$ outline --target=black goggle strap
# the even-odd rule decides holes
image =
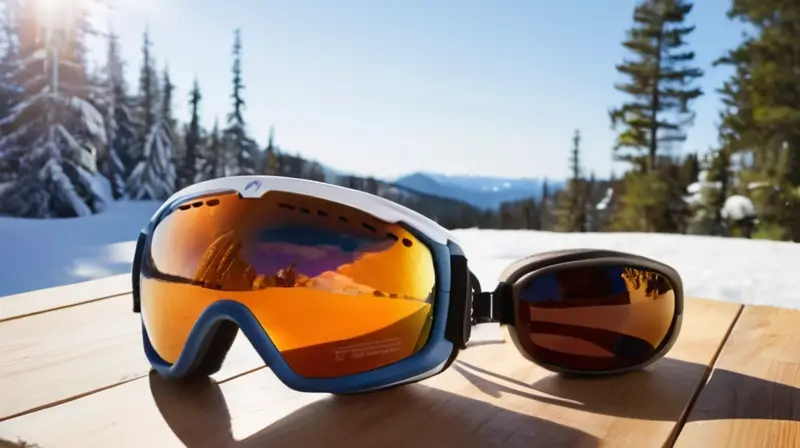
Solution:
[[[493,292],[486,292],[482,291],[480,283],[474,273],[470,271],[470,283],[472,290],[472,309],[470,321],[472,326],[484,323],[489,323],[512,324],[514,320],[513,305],[511,289],[507,284],[501,282]]]
[[[132,289],[132,295],[133,305],[132,309],[134,313],[140,313],[141,309],[139,285],[139,279],[144,249],[147,237],[147,233],[143,231],[138,236],[131,273]]]

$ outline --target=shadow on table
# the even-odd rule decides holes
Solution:
[[[529,384],[462,361],[456,361],[452,367],[470,381],[476,388],[493,397],[510,394],[540,402],[600,414],[655,421],[678,421],[699,385],[707,370],[705,365],[665,358],[656,363],[651,369],[613,378],[579,378],[551,375]],[[800,389],[771,381],[718,369],[709,379],[686,422],[731,419],[762,419],[792,421],[800,421],[800,408],[792,404],[800,402]]]
[[[13,442],[5,439],[0,438],[0,448],[40,448],[39,445],[19,440]]]
[[[177,437],[187,448],[208,447],[322,446],[331,447],[380,447],[401,446],[432,447],[452,446],[467,447],[510,447],[551,446],[594,447],[599,444],[596,438],[579,430],[505,409],[483,402],[418,384],[353,396],[331,396],[303,407],[243,440],[234,440],[230,412],[220,386],[210,380],[200,380],[189,383],[171,382],[151,373],[149,379],[151,391],[161,415]],[[262,371],[250,374],[267,374]]]
[[[552,446],[593,447],[600,444],[596,438],[579,430],[495,406],[489,403],[418,384],[353,396],[332,396],[305,406],[242,441],[235,440],[232,433],[231,415],[220,387],[211,380],[183,383],[168,381],[151,372],[149,380],[152,394],[163,417],[176,436],[189,448],[212,446],[267,446],[271,443],[287,446],[432,446],[486,447],[491,446]],[[648,370],[611,378],[571,378],[553,374],[530,384],[463,361],[457,361],[450,367],[462,375],[482,393],[495,398],[509,394],[537,402],[599,414],[653,421],[679,421],[705,375],[707,366],[667,358],[661,360]],[[716,370],[695,405],[687,422],[728,419],[760,419],[800,421],[800,410],[792,404],[800,401],[800,389],[724,370]]]

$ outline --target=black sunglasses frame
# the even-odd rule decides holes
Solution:
[[[506,327],[509,337],[521,354],[532,363],[555,373],[573,376],[586,376],[593,377],[619,375],[643,369],[664,357],[674,345],[680,333],[684,309],[683,282],[678,272],[666,264],[641,256],[628,253],[598,249],[567,249],[536,254],[513,262],[501,273],[497,287],[491,292],[481,291],[480,285],[475,275],[471,273],[471,283],[473,290],[472,325],[484,323],[498,323]],[[652,271],[664,277],[670,284],[674,293],[675,309],[672,321],[666,336],[646,361],[627,367],[610,370],[599,370],[585,371],[565,368],[545,362],[530,354],[521,341],[521,337],[528,337],[527,330],[521,330],[524,326],[518,314],[521,289],[534,277],[551,273],[567,268],[593,267],[619,265]]]

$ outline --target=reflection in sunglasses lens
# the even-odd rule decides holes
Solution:
[[[631,266],[617,265],[571,267],[531,277],[519,290],[520,341],[525,350],[537,361],[562,369],[584,372],[599,372],[633,367],[649,360],[669,334],[676,310],[674,290],[668,279],[656,272]]]

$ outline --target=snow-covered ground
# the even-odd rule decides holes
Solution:
[[[626,233],[622,234],[607,233],[569,234],[527,231],[504,231],[467,229],[455,232],[467,253],[471,267],[486,289],[490,288],[503,268],[514,260],[534,253],[553,249],[583,247],[615,249],[647,256],[672,265],[682,274],[687,295],[752,304],[767,304],[800,309],[800,244],[706,237]],[[85,218],[54,220],[27,220],[0,217],[0,297],[36,289],[61,285],[128,272],[133,255],[134,244],[139,231],[160,204],[153,202],[120,202],[113,204],[105,213]]]
[[[101,214],[80,218],[43,220],[0,217],[0,297],[32,290],[74,283],[129,272],[137,237],[140,230],[160,205],[159,202],[114,202]]]

